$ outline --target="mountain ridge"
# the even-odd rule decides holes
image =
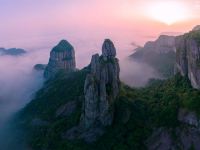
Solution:
[[[140,63],[144,63],[148,65],[154,69],[161,77],[162,78],[168,78],[173,76],[174,74],[174,67],[176,59],[175,56],[176,56],[175,51],[175,36],[173,36],[161,35],[157,40],[148,42],[143,46],[145,47],[140,47],[136,48],[134,53],[129,56],[129,60],[131,61],[135,61]]]

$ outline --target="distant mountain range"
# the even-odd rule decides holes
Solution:
[[[27,52],[23,49],[17,48],[12,48],[6,49],[4,48],[0,48],[0,55],[11,55],[15,56],[24,54]]]
[[[130,54],[130,59],[134,61],[145,63],[149,65],[155,69],[161,76],[165,77],[169,77],[174,75],[175,57],[175,38],[174,36],[162,35],[155,41],[150,41],[145,44],[144,47],[140,47],[136,48],[134,53],[131,56]]]

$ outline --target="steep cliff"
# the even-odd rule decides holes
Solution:
[[[73,47],[68,41],[64,40],[61,40],[59,44],[52,49],[50,53],[50,57],[49,62],[46,68],[44,73],[44,77],[48,79],[49,78],[54,77],[57,72],[61,70],[68,72],[74,71],[76,69],[75,56],[75,52]]]
[[[193,87],[197,89],[200,89],[200,30],[194,30],[190,32],[176,38],[176,73],[179,72],[180,72],[182,76],[187,76],[190,80]]]
[[[96,124],[106,126],[111,124],[113,120],[113,116],[114,112],[113,103],[119,93],[120,83],[119,78],[119,74],[120,70],[118,60],[119,59],[115,58],[116,54],[116,50],[113,43],[109,39],[105,40],[102,49],[102,57],[97,54],[93,55],[92,58],[90,65],[90,72],[87,76],[85,82],[84,90],[85,96],[84,106],[81,119],[81,122],[85,128],[90,128],[90,127],[95,125]]]

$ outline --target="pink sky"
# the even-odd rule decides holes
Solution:
[[[132,49],[129,43],[134,42],[142,46],[147,40],[154,40],[159,34],[167,32],[180,32],[182,33],[191,30],[195,25],[200,24],[200,0],[172,0],[185,5],[190,16],[183,21],[168,25],[159,21],[155,20],[151,17],[149,15],[148,9],[155,7],[153,6],[164,0],[55,0],[0,0],[0,18],[1,22],[0,27],[0,47],[20,47],[28,49],[50,48],[56,44],[60,40],[64,38],[70,41],[76,49],[77,57],[84,57],[90,59],[90,56],[95,52],[99,52],[103,38],[111,38],[119,49],[120,56],[124,56],[130,53]]]

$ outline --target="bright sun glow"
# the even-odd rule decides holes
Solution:
[[[188,18],[189,13],[188,13],[186,5],[184,5],[184,3],[172,1],[165,1],[161,2],[158,2],[150,6],[149,11],[149,16],[156,20],[167,24],[170,25],[177,22],[182,21]]]

